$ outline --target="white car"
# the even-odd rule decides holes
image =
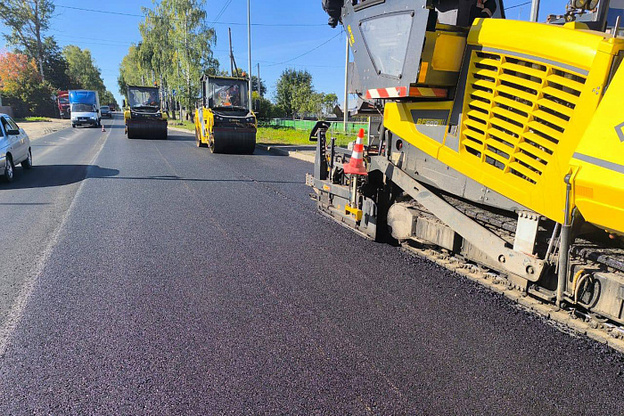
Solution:
[[[4,175],[4,179],[7,183],[13,181],[15,172],[15,166],[20,163],[24,169],[30,169],[32,166],[32,155],[29,137],[15,122],[9,115],[0,113],[0,172]]]

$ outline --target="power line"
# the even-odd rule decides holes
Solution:
[[[57,5],[54,6],[56,7],[82,11],[98,13],[105,14],[109,14],[126,16],[137,17],[146,17],[143,15],[135,14],[119,12],[111,11],[99,10],[83,8],[71,6]]]
[[[105,42],[104,44],[113,45],[125,46],[129,46],[133,43],[131,42],[118,41],[109,39],[96,38],[77,36],[55,35],[56,38],[63,39],[67,39],[71,41],[76,40],[81,40],[79,41],[85,40]]]
[[[533,2],[529,1],[526,1],[528,2],[525,2],[515,5],[509,7],[505,7],[505,10],[509,10],[515,8],[530,4]]]
[[[143,14],[137,14],[120,12],[101,10],[91,9],[71,6],[59,5],[55,5],[55,7],[88,12],[104,14],[108,14],[143,18],[147,17]],[[326,26],[326,24],[282,24],[260,23],[252,23],[252,26],[265,27],[315,27]],[[215,21],[206,22],[209,24],[216,25],[243,26],[247,26],[247,23],[229,22],[218,22],[216,18]],[[219,18],[222,16],[218,16]]]
[[[295,57],[291,59],[287,60],[267,66],[271,66],[280,65],[293,61],[302,57],[318,49],[331,41],[344,33],[343,29],[341,32],[330,38],[324,42],[306,52]]]
[[[222,16],[231,3],[233,1],[231,0],[227,0],[227,1],[218,13],[214,20],[215,20],[216,23]]]

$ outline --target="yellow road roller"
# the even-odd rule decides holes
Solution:
[[[249,108],[248,80],[243,78],[204,75],[201,79],[201,99],[194,114],[196,143],[199,148],[208,146],[213,153],[229,153],[250,154],[254,152],[256,143],[257,121],[255,114]]]
[[[129,139],[141,138],[148,139],[167,139],[167,115],[162,111],[158,87],[136,86],[128,86],[127,91],[127,100],[124,111],[125,131]]]

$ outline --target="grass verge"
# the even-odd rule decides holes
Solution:
[[[309,142],[309,131],[297,130],[291,127],[259,127],[257,134],[257,142],[262,144],[303,146],[304,145],[315,145],[315,142]],[[331,137],[336,137],[336,145],[340,147],[347,147],[348,143],[355,140],[356,136],[353,134],[347,134],[332,132]],[[194,132],[194,123],[189,121],[169,120],[169,126]]]
[[[290,145],[314,145],[315,142],[309,141],[310,131],[298,130],[291,127],[258,127],[257,143]],[[340,147],[346,147],[349,142],[355,140],[355,135],[349,135],[342,133],[331,133],[331,137],[336,137],[336,145]]]
[[[52,120],[51,118],[45,117],[24,117],[26,118],[22,118],[16,119],[16,122],[51,122]]]
[[[179,120],[175,120],[169,119],[168,122],[168,126],[178,128],[194,132],[194,122],[190,121],[183,120],[183,121]]]

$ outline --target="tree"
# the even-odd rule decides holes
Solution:
[[[63,56],[66,60],[68,65],[68,74],[74,86],[73,88],[78,88],[97,91],[100,98],[100,103],[107,104],[113,104],[117,105],[113,95],[105,87],[99,68],[97,68],[89,50],[80,48],[73,45],[68,45],[63,50]]]
[[[313,90],[312,85],[312,77],[310,73],[304,70],[300,71],[293,69],[285,69],[282,73],[277,83],[275,100],[277,105],[283,109],[287,116],[294,116],[296,112],[301,112],[304,108],[304,102]]]
[[[311,84],[303,81],[293,84],[291,103],[293,114],[302,117],[307,113],[318,113],[318,109],[320,106],[320,100],[318,95],[314,91]]]
[[[96,67],[91,55],[91,52],[87,49],[82,49],[74,45],[69,45],[63,48],[63,56],[66,60],[68,64],[68,72],[71,80],[80,86],[80,88],[91,90],[95,90],[102,94],[106,89],[102,80],[100,70]]]
[[[0,91],[3,97],[15,107],[16,113],[21,113],[24,115],[36,114],[34,115],[42,115],[48,110],[52,100],[53,88],[48,82],[44,81],[39,73],[35,60],[23,54],[4,53],[0,55]]]
[[[44,43],[43,34],[49,27],[50,20],[55,9],[54,3],[50,0],[4,0],[0,5],[0,19],[7,27],[11,29],[11,34],[4,36],[9,44],[17,46],[21,46],[23,51],[28,51],[28,55],[35,57],[42,79],[45,79],[44,66]]]
[[[334,109],[338,103],[338,98],[336,94],[334,93],[327,93],[329,94],[324,94],[322,99],[323,111],[325,115],[333,114],[334,110]]]
[[[101,105],[114,105],[115,107],[119,107],[119,106],[116,100],[111,92],[107,90],[106,90],[99,96]]]
[[[275,117],[275,108],[271,102],[267,99],[259,95],[257,91],[252,91],[253,108],[259,119],[266,120],[270,119]]]
[[[135,77],[140,76],[142,85],[158,83],[164,96],[173,98],[173,90],[176,89],[176,96],[186,108],[192,107],[199,92],[199,77],[205,73],[216,73],[218,69],[218,62],[213,56],[211,47],[216,44],[216,31],[206,24],[205,0],[163,0],[152,9],[143,9],[147,18],[139,25],[142,38],[140,43],[130,48],[129,53],[122,61],[118,83],[124,95],[126,85],[138,83]]]
[[[119,91],[121,95],[125,96],[127,92],[127,85],[147,85],[147,83],[150,79],[149,72],[150,63],[144,61],[144,56],[139,50],[144,47],[141,42],[138,45],[131,45],[127,54],[122,60],[120,67],[120,73],[118,80]]]
[[[160,5],[162,11],[173,12],[170,36],[173,42],[174,50],[174,61],[176,65],[171,84],[176,85],[179,92],[180,100],[187,109],[193,107],[199,91],[199,77],[211,67],[218,67],[218,63],[213,57],[211,46],[216,45],[216,33],[214,28],[207,26],[206,19],[205,0],[163,0]]]
[[[67,61],[64,57],[54,38],[50,37],[46,37],[44,43],[43,65],[44,77],[56,90],[66,90],[80,88],[80,85],[76,82],[72,80],[69,74],[69,65]]]
[[[266,86],[263,80],[254,75],[252,75],[252,80],[251,78],[252,84],[252,91],[258,91],[258,81],[259,83],[259,89],[260,87],[259,95],[263,98],[266,93]]]
[[[260,96],[264,96],[266,93],[266,86],[263,80],[252,74],[251,80],[252,86],[252,91],[258,91],[258,82],[259,80],[260,92]],[[230,75],[229,76],[240,77],[248,78],[247,72],[240,68],[237,68],[237,71]],[[227,71],[226,70],[225,76],[228,76]]]

